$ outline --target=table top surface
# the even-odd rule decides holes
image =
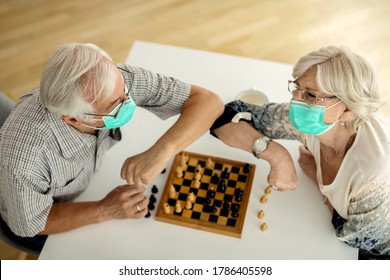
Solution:
[[[267,162],[258,160],[248,153],[225,145],[207,133],[185,149],[187,151],[256,164],[256,171],[253,182],[241,238],[237,238],[156,221],[154,209],[151,217],[135,220],[116,220],[84,227],[64,233],[50,235],[38,259],[165,259],[169,260],[178,259],[188,260],[195,259],[297,259],[357,259],[357,249],[348,246],[336,238],[331,221],[331,216],[315,184],[307,178],[296,163],[299,185],[295,191],[284,193],[272,191],[266,204],[260,204],[259,200],[266,186],[269,167]],[[240,91],[250,88],[256,88],[266,94],[270,102],[288,102],[287,80],[291,78],[292,66],[284,64],[228,55],[137,41],[133,46],[125,63],[137,66],[207,88],[219,94],[225,103],[233,100]],[[122,127],[123,139],[104,156],[102,166],[92,179],[89,188],[76,200],[84,201],[101,199],[113,188],[125,182],[120,178],[121,165],[127,157],[146,150],[176,121],[177,117],[162,121],[146,110],[138,108],[130,123]],[[156,197],[158,203],[169,172],[155,177],[147,192],[148,196],[152,185],[156,185],[160,190]],[[299,143],[295,141],[277,140],[289,150],[294,160],[297,161]],[[256,215],[261,208],[265,212],[268,229],[265,233],[260,231],[261,222]],[[168,171],[172,163],[172,159],[167,166]]]

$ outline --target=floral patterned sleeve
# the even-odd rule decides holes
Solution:
[[[348,219],[345,220],[340,217],[337,218],[333,217],[333,223],[336,230],[336,234],[341,240],[354,247],[367,251],[371,256],[380,255],[390,257],[390,203],[389,199],[390,195],[390,185],[385,183],[373,183],[364,187],[350,202]]]
[[[284,139],[297,140],[303,143],[305,143],[303,135],[291,125],[289,115],[289,103],[269,103],[262,105],[255,105],[242,102],[243,101],[236,100],[225,105],[225,110],[223,114],[214,124],[210,130],[212,131],[217,128],[231,121],[236,114],[242,112],[249,112],[251,115],[251,121],[248,122],[256,129],[268,137],[275,139]]]

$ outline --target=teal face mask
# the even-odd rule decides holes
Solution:
[[[342,101],[340,101],[328,107],[324,106],[307,104],[307,103],[291,100],[290,105],[289,113],[291,122],[296,129],[304,133],[315,135],[319,135],[327,131],[333,127],[337,121],[331,124],[324,124],[324,117],[326,110],[336,105]]]
[[[120,104],[107,116],[103,116],[102,119],[104,123],[104,127],[100,128],[95,128],[98,129],[111,129],[118,128],[124,125],[130,121],[132,117],[135,110],[136,106],[135,102],[129,97],[124,102]]]
[[[104,126],[102,127],[95,127],[83,124],[81,124],[85,126],[97,130],[111,129],[118,128],[124,125],[128,122],[129,122],[132,117],[135,110],[136,106],[135,102],[131,99],[130,95],[127,95],[128,98],[121,103],[116,106],[108,115],[102,115],[104,116],[89,114],[90,115],[97,116],[101,116],[103,123],[104,121]]]

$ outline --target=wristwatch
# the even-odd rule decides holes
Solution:
[[[252,152],[253,154],[256,158],[260,158],[260,153],[266,150],[270,141],[272,141],[273,140],[266,136],[265,136],[258,138],[254,140],[252,148]]]

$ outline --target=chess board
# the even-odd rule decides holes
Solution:
[[[232,160],[188,152],[182,152],[176,155],[167,179],[155,216],[155,220],[226,235],[234,237],[241,238],[246,212],[248,202],[255,171],[255,165]],[[186,201],[191,191],[195,196],[195,200],[190,209],[185,209]],[[178,200],[183,210],[179,214],[174,210]],[[178,177],[176,173],[178,165],[183,169],[182,176]],[[183,153],[189,158],[184,167],[182,167]],[[175,189],[175,193],[174,197],[168,192],[172,184]],[[201,178],[196,185],[195,173],[200,173]],[[225,187],[221,187],[221,180],[225,181]],[[169,212],[163,207],[169,205]],[[210,196],[210,192],[215,194]]]

